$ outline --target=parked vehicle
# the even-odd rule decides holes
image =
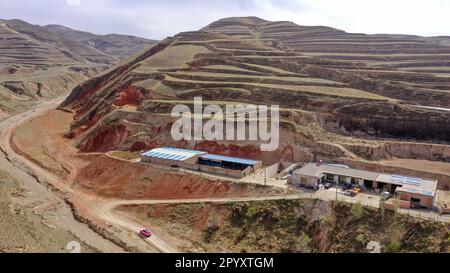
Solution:
[[[352,185],[349,183],[345,183],[343,186],[343,190],[346,191],[344,190],[348,190],[352,188]]]
[[[324,186],[325,189],[328,189],[332,187],[333,185],[330,183],[325,183]]]
[[[353,191],[349,190],[345,191],[344,190],[344,195],[352,197],[353,197],[357,194]]]
[[[385,191],[381,193],[381,196],[386,199],[388,199],[392,197],[391,193],[387,191]]]
[[[152,236],[152,234],[151,230],[147,228],[144,228],[140,230],[139,233],[140,236],[146,238],[148,238]]]

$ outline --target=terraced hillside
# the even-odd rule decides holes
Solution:
[[[337,157],[376,159],[391,157],[413,157],[431,160],[450,160],[450,147],[443,145],[432,148],[416,141],[437,142],[450,142],[450,111],[436,109],[432,107],[448,107],[450,103],[450,74],[442,73],[450,60],[450,47],[429,38],[399,35],[376,35],[354,34],[326,27],[307,27],[288,22],[271,22],[253,17],[240,18],[226,18],[213,23],[198,31],[185,32],[166,39],[129,62],[114,68],[94,79],[78,86],[60,107],[76,111],[76,117],[68,136],[79,138],[79,148],[86,151],[100,151],[116,149],[138,150],[161,145],[189,146],[205,150],[261,158],[267,162],[310,159],[318,155]],[[282,110],[280,147],[275,153],[260,153],[257,142],[198,141],[194,143],[175,143],[170,138],[170,126],[173,120],[167,115],[176,103],[190,104],[194,96],[202,96],[205,103],[225,105],[232,102],[266,104],[279,104]],[[391,139],[381,141],[379,137]],[[403,140],[414,140],[407,144]]]
[[[64,32],[55,31],[55,27],[43,27],[36,25],[32,25],[20,20],[0,20],[0,118],[28,107],[37,99],[53,97],[63,94],[81,82],[107,68],[122,59],[138,52],[145,46],[151,46],[153,41],[135,37],[119,35],[111,35],[103,36],[86,33],[81,34],[92,39],[84,40]]]

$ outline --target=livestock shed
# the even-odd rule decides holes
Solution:
[[[184,149],[169,147],[164,147],[160,148],[156,148],[141,154],[141,162],[153,163],[163,165],[180,167],[184,167],[192,169],[192,166],[197,163],[199,156],[207,153],[201,151]]]
[[[211,154],[202,151],[176,148],[170,147],[164,147],[160,148],[156,148],[141,154],[141,162],[148,163],[152,163],[156,164],[183,168],[226,176],[237,178],[241,178],[247,176],[256,170],[262,167],[262,161],[242,158]]]
[[[201,166],[200,169],[206,172],[212,172],[218,174],[239,178],[247,176],[252,173],[256,170],[262,167],[262,161],[241,158],[233,157],[211,154],[204,154],[199,156],[198,164]]]

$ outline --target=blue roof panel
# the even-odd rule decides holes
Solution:
[[[205,152],[193,150],[183,149],[171,147],[163,147],[161,148],[156,148],[149,151],[143,152],[142,155],[145,156],[163,159],[170,160],[174,160],[181,161],[190,158],[199,154],[204,154]]]
[[[240,158],[224,156],[212,154],[207,154],[200,157],[203,159],[216,160],[242,164],[247,165],[253,165],[257,163],[258,163],[258,161],[249,159]]]

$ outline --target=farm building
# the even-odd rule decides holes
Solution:
[[[221,175],[238,178],[244,177],[250,174],[256,170],[262,167],[262,161],[233,157],[211,154],[201,151],[184,149],[169,147],[164,147],[162,148],[156,148],[141,154],[141,162],[151,163],[169,166],[173,166]]]
[[[199,156],[207,152],[203,152],[194,150],[182,149],[170,147],[164,147],[160,148],[156,148],[141,154],[141,162],[153,163],[162,165],[182,167],[187,167],[191,166],[197,162]]]
[[[289,183],[309,187],[313,187],[318,185],[323,182],[333,182],[337,184],[349,183],[350,184],[358,184],[370,189],[377,189],[387,191],[398,194],[400,201],[400,206],[404,208],[418,208],[420,207],[432,209],[438,181],[433,180],[403,176],[391,174],[386,174],[369,171],[354,169],[344,165],[320,163],[308,163],[301,168],[293,172]]]
[[[202,154],[199,158],[198,165],[200,166],[200,170],[207,172],[212,172],[214,173],[232,177],[238,177],[238,178],[247,176],[252,173],[256,170],[262,167],[262,161],[232,157],[218,155],[212,154]]]

